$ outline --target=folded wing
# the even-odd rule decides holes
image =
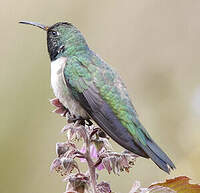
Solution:
[[[169,167],[174,170],[175,166],[174,165],[165,153],[156,145],[138,119],[136,113],[124,87],[123,83],[122,83],[117,74],[113,74],[114,72],[106,66],[106,74],[104,69],[99,69],[95,66],[91,67],[78,60],[73,60],[73,62],[67,64],[64,70],[64,75],[67,86],[71,89],[71,93],[80,104],[87,112],[94,121],[114,140],[119,144],[128,150],[134,153],[146,158],[150,158],[163,170],[169,173],[170,170]],[[111,78],[115,76],[117,77],[117,83],[114,77]],[[106,77],[112,77],[109,79]]]

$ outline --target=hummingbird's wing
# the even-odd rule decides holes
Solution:
[[[96,56],[92,58],[80,58],[75,57],[67,59],[67,63],[63,71],[66,84],[75,98],[97,124],[114,140],[119,144],[130,151],[143,157],[150,158],[163,170],[169,173],[169,166],[174,170],[175,166],[165,153],[156,145],[138,119],[133,106],[129,98],[125,87],[117,74],[106,64]]]

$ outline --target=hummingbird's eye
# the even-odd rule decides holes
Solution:
[[[51,31],[51,33],[53,36],[57,36],[58,34],[59,33],[55,31]]]

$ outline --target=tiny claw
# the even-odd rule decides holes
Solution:
[[[104,138],[110,139],[109,138],[106,134],[105,132],[100,129],[99,128],[98,133],[99,137]]]
[[[77,123],[75,122],[79,121],[79,124],[85,126],[85,119],[84,119],[80,116],[76,117],[75,115],[71,116],[70,116],[67,121],[69,123]]]
[[[99,129],[97,128],[93,129],[93,130],[90,135],[90,140],[92,137],[93,136],[97,133]]]
[[[87,122],[86,126],[87,125],[88,126],[92,126],[93,124],[93,122],[89,119],[86,120]]]

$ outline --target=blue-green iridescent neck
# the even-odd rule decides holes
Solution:
[[[74,37],[72,34],[72,37],[66,41],[64,52],[63,51],[62,56],[66,56],[67,57],[71,56],[75,56],[89,52],[89,48],[84,38],[80,36],[81,37]]]
[[[78,55],[83,54],[88,52],[89,50],[88,46],[83,36],[79,30],[74,26],[70,24],[63,23],[59,23],[50,27],[47,33],[47,40],[48,50],[50,57],[51,61],[53,61],[59,58],[64,56],[66,57]]]

